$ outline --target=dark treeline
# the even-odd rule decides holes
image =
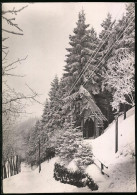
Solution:
[[[126,13],[120,20],[116,21],[112,20],[111,13],[108,13],[105,20],[101,23],[102,30],[98,36],[94,28],[87,24],[86,23],[86,16],[83,9],[79,14],[77,23],[72,35],[69,36],[70,42],[69,40],[70,47],[66,49],[67,53],[64,68],[64,73],[60,81],[56,75],[53,80],[49,93],[49,100],[47,98],[41,119],[36,122],[35,127],[31,129],[30,135],[28,141],[28,145],[26,153],[27,162],[29,163],[38,164],[39,160],[39,139],[40,141],[40,154],[41,162],[46,156],[46,148],[54,147],[58,156],[68,163],[79,154],[82,154],[83,147],[80,152],[78,146],[82,138],[82,133],[79,127],[81,118],[80,114],[73,109],[72,102],[66,104],[63,100],[67,97],[78,91],[81,85],[94,97],[96,103],[107,119],[105,126],[106,128],[114,119],[114,113],[127,110],[134,105],[134,58],[135,42],[134,37],[135,35],[134,6],[133,2],[126,5]],[[87,153],[87,159],[90,154]],[[88,65],[89,60],[90,60],[90,64]],[[79,78],[79,81],[75,81]]]

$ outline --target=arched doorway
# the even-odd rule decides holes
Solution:
[[[83,133],[84,137],[89,138],[89,137],[93,137],[94,135],[94,121],[90,118],[86,120],[84,124],[84,132]]]

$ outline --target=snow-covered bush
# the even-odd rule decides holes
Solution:
[[[54,177],[57,181],[61,181],[62,183],[66,183],[77,186],[78,187],[85,187],[86,185],[92,190],[97,190],[98,188],[97,184],[94,183],[93,179],[88,176],[88,175],[83,173],[80,171],[73,171],[75,172],[70,171],[65,167],[57,163],[55,163],[54,170]]]
[[[61,181],[62,183],[66,183],[77,186],[78,187],[83,187],[87,184],[83,181],[82,180],[86,178],[86,175],[78,171],[72,172],[70,171],[65,167],[61,165],[56,163],[54,169],[54,178],[57,180]]]
[[[86,185],[93,191],[98,190],[98,186],[93,180],[91,177],[87,176],[87,178]]]

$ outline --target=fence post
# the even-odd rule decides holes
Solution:
[[[115,154],[118,150],[118,114],[116,117],[115,130]]]
[[[103,171],[104,167],[102,163],[101,164],[101,172],[103,175]]]
[[[124,121],[126,118],[126,104],[124,102]]]
[[[39,174],[41,170],[41,166],[40,157],[40,136],[39,139]]]

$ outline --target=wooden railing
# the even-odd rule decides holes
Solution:
[[[108,174],[104,172],[104,167],[108,169],[108,166],[107,166],[100,160],[93,154],[93,155],[95,158],[100,164],[100,166],[97,165],[94,161],[94,165],[95,163],[97,167],[98,166],[100,168],[102,174],[104,175],[104,174],[108,176],[109,178],[109,175]]]

